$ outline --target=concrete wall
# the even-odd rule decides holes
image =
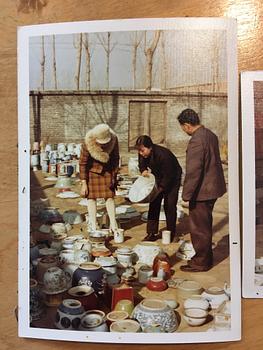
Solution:
[[[192,108],[198,112],[203,124],[214,131],[218,135],[222,148],[227,145],[227,94],[215,94],[201,93],[193,94],[154,92],[146,93],[145,91],[133,92],[117,91],[84,92],[68,91],[48,92],[31,92],[30,96],[31,142],[42,140],[49,143],[70,142],[82,142],[85,135],[88,130],[97,124],[103,122],[108,123],[117,134],[119,138],[122,153],[128,154],[129,116],[129,106],[130,102],[135,101],[141,102],[162,101],[166,103],[166,113],[165,122],[160,121],[160,130],[164,128],[166,137],[165,145],[173,151],[177,155],[184,155],[186,146],[189,139],[187,135],[183,133],[177,120],[178,115],[184,108]]]

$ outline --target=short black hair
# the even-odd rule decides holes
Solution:
[[[153,146],[153,142],[151,138],[147,135],[142,135],[138,137],[136,141],[136,145],[135,145],[138,149],[141,146],[143,146],[147,148],[151,148]]]
[[[200,120],[198,114],[192,109],[185,109],[179,114],[178,118],[177,118],[180,124],[183,124],[188,123],[192,125],[196,125],[200,124]]]

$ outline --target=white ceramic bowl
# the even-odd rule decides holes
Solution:
[[[205,310],[209,310],[208,309],[210,305],[208,301],[200,296],[201,295],[193,295],[184,301],[184,307],[185,309],[192,308],[196,308]]]
[[[188,324],[188,325],[193,326],[199,326],[205,323],[208,313],[207,311],[199,308],[186,308],[183,313],[183,317]]]

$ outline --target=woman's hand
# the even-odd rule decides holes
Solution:
[[[80,193],[81,197],[85,197],[83,198],[87,197],[88,193],[88,187],[86,181],[82,181],[84,182],[81,182],[81,189]]]
[[[144,170],[141,175],[144,177],[149,177],[150,172],[148,170]]]

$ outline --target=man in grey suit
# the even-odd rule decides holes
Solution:
[[[189,219],[191,240],[196,253],[188,264],[180,267],[182,271],[197,272],[209,270],[213,265],[212,236],[212,213],[216,200],[226,192],[226,186],[221,161],[217,136],[210,130],[201,125],[198,114],[193,109],[187,109],[182,111],[178,117],[178,120],[183,131],[187,133],[191,138],[188,144],[186,156],[186,170],[182,196],[183,200],[189,202]]]

